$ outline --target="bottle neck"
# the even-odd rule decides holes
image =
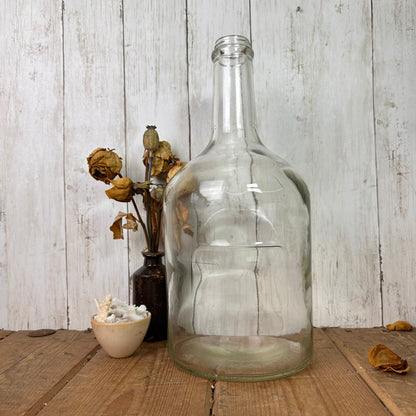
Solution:
[[[217,143],[232,142],[240,145],[249,142],[258,143],[259,141],[256,130],[256,119],[253,80],[252,50],[249,42],[243,37],[229,36],[219,40],[213,53],[214,69],[213,127],[213,134],[212,141]]]

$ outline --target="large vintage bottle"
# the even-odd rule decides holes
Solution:
[[[271,379],[289,375],[302,369],[311,361],[312,353],[310,228],[309,194],[305,184],[288,164],[265,148],[257,135],[252,72],[253,53],[250,42],[244,37],[234,35],[220,38],[216,43],[212,56],[214,72],[213,132],[209,144],[201,154],[186,165],[170,182],[165,193],[165,242],[168,300],[168,345],[170,356],[176,365],[199,376],[224,380],[246,381]]]

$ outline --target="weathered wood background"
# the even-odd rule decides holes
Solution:
[[[312,197],[314,322],[318,326],[372,327],[403,318],[416,325],[416,2],[412,0],[323,0],[319,1],[215,0],[64,0],[3,0],[0,13],[0,328],[21,329],[44,327],[85,329],[94,310],[93,300],[109,293],[127,300],[129,296],[129,275],[141,265],[142,236],[138,233],[114,242],[108,228],[117,212],[128,207],[109,200],[104,193],[106,186],[90,178],[85,159],[96,146],[115,148],[124,159],[124,174],[141,180],[141,137],[146,124],[156,124],[162,139],[170,140],[176,153],[185,161],[200,152],[209,140],[212,85],[210,53],[218,36],[234,33],[248,36],[253,44],[259,130],[265,144],[296,167],[308,183]]]

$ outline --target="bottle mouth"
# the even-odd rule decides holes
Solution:
[[[241,35],[228,35],[220,38],[216,41],[214,49],[211,58],[214,63],[218,58],[222,56],[229,57],[235,57],[243,55],[246,55],[252,59],[254,55],[251,45],[250,41],[245,37]]]

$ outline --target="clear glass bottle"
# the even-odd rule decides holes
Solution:
[[[201,154],[186,165],[170,182],[165,193],[165,244],[168,296],[168,345],[170,356],[176,365],[194,374],[209,378],[240,381],[263,380],[286,376],[301,370],[310,362],[312,355],[310,227],[309,193],[304,182],[284,161],[266,149],[257,135],[252,72],[253,53],[250,42],[244,37],[233,35],[221,38],[217,41],[212,56],[214,67],[213,131],[210,143]]]

